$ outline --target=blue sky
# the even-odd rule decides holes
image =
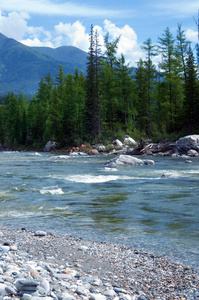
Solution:
[[[118,54],[123,53],[128,61],[134,64],[143,56],[141,49],[143,42],[150,37],[154,45],[168,26],[173,35],[176,36],[177,24],[181,23],[188,40],[194,43],[197,43],[197,27],[193,17],[197,20],[198,16],[199,2],[194,0],[116,0],[112,1],[102,0],[73,0],[69,1],[63,0],[0,0],[0,32],[21,42],[29,46],[42,46],[57,47],[65,45],[72,45],[86,51],[88,51],[90,26],[93,24],[94,28],[98,30],[100,37],[101,44],[103,45],[103,38],[108,31],[111,39],[120,36],[120,41],[118,47]]]

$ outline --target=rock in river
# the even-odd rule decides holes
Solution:
[[[130,165],[134,166],[141,165],[153,165],[154,163],[154,161],[152,160],[142,160],[132,156],[128,155],[120,155],[108,161],[105,165],[110,167],[117,166],[125,166]]]

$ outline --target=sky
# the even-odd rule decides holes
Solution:
[[[91,25],[92,24],[99,35],[100,44],[103,50],[103,43],[104,37],[108,31],[111,41],[120,36],[120,40],[118,44],[118,55],[124,54],[126,61],[133,65],[141,58],[145,58],[141,47],[148,38],[151,38],[153,44],[157,43],[159,37],[161,37],[168,26],[174,37],[176,37],[177,25],[181,24],[188,40],[190,40],[194,46],[198,39],[197,28],[199,4],[198,0],[116,0],[112,1],[108,0],[72,0],[68,1],[64,0],[0,0],[0,32],[8,37],[12,38],[28,46],[43,46],[55,48],[68,45],[77,47],[88,52],[89,44],[89,36]]]

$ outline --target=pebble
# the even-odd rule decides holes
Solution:
[[[43,231],[30,232],[26,230],[8,229],[1,229],[0,240],[0,300],[16,300],[20,299],[25,300],[124,300],[168,300],[172,299],[183,300],[195,300],[199,299],[199,273],[196,269],[173,262],[164,257],[157,256],[152,253],[146,253],[120,245],[100,243],[73,238],[71,237],[50,235]],[[9,241],[9,244],[5,245],[5,241]],[[38,236],[42,236],[41,240]]]
[[[35,231],[35,236],[45,236],[48,234],[44,231],[38,230],[40,231]]]

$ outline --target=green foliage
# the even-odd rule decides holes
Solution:
[[[103,142],[110,150],[113,139],[124,139],[125,134],[132,136],[135,140],[146,139],[152,139],[157,142],[168,139],[175,142],[181,135],[195,133],[199,128],[199,87],[198,72],[192,50],[185,37],[180,25],[178,25],[177,36],[175,40],[168,27],[159,39],[158,48],[154,46],[149,38],[143,46],[146,57],[138,63],[135,71],[126,64],[124,54],[118,58],[117,51],[119,37],[110,42],[108,33],[105,37],[105,50],[102,55],[97,31],[94,33],[91,25],[90,42],[90,47],[88,55],[87,72],[86,78],[77,68],[74,73],[66,74],[64,70],[64,65],[60,65],[54,78],[49,71],[46,76],[42,76],[35,96],[28,102],[23,94],[17,95],[10,93],[0,102],[0,145],[12,147],[24,145],[31,147],[43,147],[48,140],[56,140],[60,148],[73,145],[79,146],[88,142],[87,150],[93,143]],[[162,59],[159,72],[153,62],[154,55],[161,55]],[[40,52],[53,57],[55,53],[49,49],[42,48]],[[3,66],[0,66],[0,71],[3,71]]]

